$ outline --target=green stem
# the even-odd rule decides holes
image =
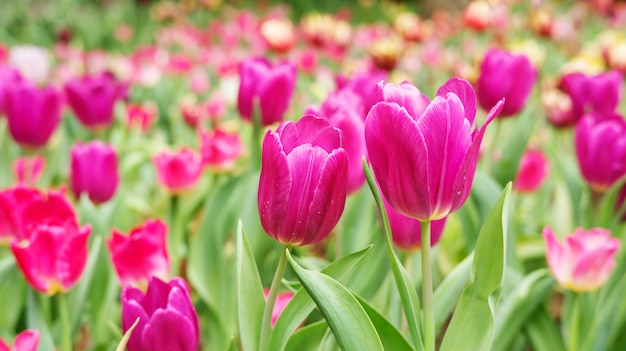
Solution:
[[[373,174],[364,157],[363,160],[363,166],[368,185],[369,186],[378,208],[383,226],[385,236],[385,240],[390,264],[394,278],[400,297],[409,328],[411,340],[415,348],[421,350],[422,344],[418,322],[418,318],[415,309],[420,307],[413,304],[411,297],[411,293],[408,289],[414,289],[413,285],[408,286],[403,277],[403,273],[401,270],[401,264],[393,249],[391,228],[388,216],[379,190],[374,179]]]
[[[171,196],[170,211],[170,219],[169,223],[170,227],[168,236],[169,240],[169,245],[168,245],[171,264],[171,273],[173,277],[179,275],[180,262],[184,253],[184,249],[182,241],[183,239],[180,217],[179,213],[180,209],[180,196],[175,194]]]
[[[260,338],[260,349],[264,351],[269,343],[271,331],[271,320],[276,298],[283,278],[287,263],[287,246],[281,251],[281,255],[279,261],[270,289],[267,299],[262,319]]]
[[[569,316],[569,351],[577,351],[580,331],[580,309],[581,311],[580,295],[575,292],[570,292],[571,304],[571,312]]]
[[[430,247],[431,235],[430,226],[431,222],[430,220],[421,222],[421,236],[422,280],[422,298],[424,325],[424,339],[425,351],[435,351],[435,327],[434,312],[433,293],[432,274],[430,257],[431,245]]]
[[[255,103],[253,107],[253,114],[252,118],[253,126],[251,138],[251,162],[252,170],[256,171],[260,169],[262,152],[261,148],[260,139],[262,128],[261,123],[260,108],[256,108],[260,105]]]
[[[72,351],[72,331],[69,313],[69,309],[67,301],[67,294],[59,294],[59,310],[62,328],[62,351]]]

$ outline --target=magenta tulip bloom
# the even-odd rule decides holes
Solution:
[[[103,203],[112,198],[117,188],[119,181],[119,177],[117,161],[117,155],[113,147],[100,141],[93,141],[86,144],[77,143],[71,150],[71,161],[70,184],[73,192],[77,198],[83,193],[87,194],[92,201],[98,204]]]
[[[626,122],[621,116],[614,114],[607,116],[593,114],[585,117],[576,125],[575,136],[575,142],[577,159],[583,177],[593,190],[601,193],[605,191],[621,177],[626,174]]]
[[[40,335],[39,330],[24,330],[16,336],[12,347],[0,338],[0,351],[36,351],[39,343]]]
[[[505,98],[505,102],[499,117],[505,117],[512,116],[518,114],[524,107],[537,78],[537,72],[528,58],[522,54],[515,55],[503,50],[497,49],[490,49],[486,54],[482,62],[478,79],[476,83],[476,92],[480,106],[485,110],[489,110],[503,98]]]
[[[383,199],[390,223],[392,234],[392,238],[394,245],[403,250],[411,251],[420,250],[421,248],[421,221],[403,215],[397,212]],[[438,243],[443,233],[447,217],[442,219],[433,221],[431,223],[431,232],[430,241],[431,247]]]
[[[379,85],[380,102],[373,106],[366,119],[365,136],[368,153],[373,170],[385,198],[396,211],[406,216],[423,221],[441,219],[460,208],[469,196],[478,158],[478,151],[487,126],[500,112],[504,101],[498,102],[487,115],[487,120],[480,130],[472,129],[476,112],[476,100],[473,88],[468,82],[454,77],[439,89],[435,98],[431,101],[410,83]]]
[[[169,153],[165,152],[158,155],[153,158],[153,162],[155,165],[159,182],[172,193],[177,194],[189,190],[196,184],[202,173],[202,158],[189,148],[184,148],[176,153]]]
[[[327,98],[323,103],[319,110],[312,109],[308,109],[306,113],[316,115],[326,119],[330,125],[342,131],[343,133],[342,144],[348,155],[348,173],[347,192],[350,194],[360,189],[365,181],[365,177],[362,166],[362,157],[367,154],[364,135],[364,120],[361,116],[362,110],[362,103],[360,98],[351,90],[345,88],[334,93],[330,93]]]
[[[370,71],[364,71],[356,72],[350,79],[340,76],[337,79],[337,85],[339,90],[347,89],[352,91],[361,98],[361,116],[364,120],[373,105],[380,101],[377,90],[378,90],[377,85],[381,80],[386,80],[388,76],[388,72],[383,70],[374,70]]]
[[[203,164],[215,170],[228,170],[233,168],[236,161],[243,152],[243,147],[238,133],[229,133],[217,127],[214,131],[202,131],[199,133],[201,142],[200,150]]]
[[[560,284],[567,289],[578,292],[591,291],[597,290],[608,280],[615,265],[615,255],[620,245],[619,240],[611,237],[611,233],[607,230],[602,228],[593,228],[586,231],[579,227],[572,235],[566,237],[562,244],[558,242],[551,228],[547,227],[543,231],[543,235],[546,245],[546,257],[549,269]]]
[[[561,79],[560,88],[570,97],[572,105],[568,121],[570,123],[561,123],[561,126],[566,125],[576,125],[579,120],[585,115],[589,113],[594,113],[609,114],[615,111],[620,102],[623,78],[621,74],[617,71],[610,71],[594,76],[587,76],[581,73],[572,73],[565,76]]]
[[[161,220],[148,220],[144,225],[132,229],[127,236],[116,230],[113,230],[112,236],[108,242],[108,246],[114,266],[122,286],[132,286],[144,289],[148,286],[149,277],[155,276],[165,280],[169,275],[170,266],[166,248],[166,239],[167,227]]]
[[[106,127],[112,123],[114,115],[114,107],[115,103],[125,92],[125,87],[118,83],[113,75],[107,72],[94,76],[86,76],[80,79],[74,79],[66,84],[65,89],[68,102],[80,122],[85,126],[92,129]]]
[[[539,150],[529,150],[524,153],[521,159],[518,172],[513,184],[513,189],[519,193],[531,193],[539,189],[546,179],[549,172],[549,164],[547,159],[543,153]]]
[[[4,106],[8,121],[9,132],[15,141],[23,146],[37,148],[44,146],[47,142],[60,123],[63,101],[61,93],[53,87],[49,87],[41,89],[25,81],[24,82],[13,84],[6,87],[4,98]]]
[[[286,291],[281,293],[277,294],[276,299],[272,313],[271,324],[273,327],[282,312],[291,300],[294,295],[291,291]],[[269,295],[269,289],[264,289],[264,296],[266,301]]]
[[[341,147],[341,132],[329,125],[327,121],[313,116],[304,116],[296,123],[289,121],[281,123],[275,132],[268,131],[263,141],[262,160],[258,197],[258,206],[262,225],[267,234],[283,244],[298,246],[317,243],[325,238],[335,226],[341,215],[345,206],[348,162],[346,151]]]
[[[49,295],[67,291],[75,285],[82,274],[87,260],[87,240],[92,228],[88,225],[79,228],[75,213],[69,202],[60,193],[49,193],[46,198],[41,198],[30,203],[23,210],[21,216],[21,225],[27,237],[21,240],[14,240],[11,244],[11,249],[14,255],[18,266],[31,286],[35,289]]]
[[[197,313],[192,303],[186,283],[182,278],[175,278],[166,283],[156,277],[151,277],[146,293],[134,287],[124,287],[121,293],[122,313],[122,328],[125,333],[139,317],[139,322],[133,331],[127,345],[128,351],[197,351],[199,346],[199,325]]]
[[[263,58],[254,58],[242,61],[239,68],[240,78],[240,86],[238,96],[238,107],[240,115],[245,119],[251,121],[253,117],[253,113],[260,113],[259,120],[262,126],[266,126],[281,121],[290,103],[295,88],[296,76],[296,68],[294,64],[287,62],[272,66],[270,62]],[[260,107],[260,111],[254,111]]]

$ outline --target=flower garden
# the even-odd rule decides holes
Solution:
[[[626,67],[626,3],[612,0],[556,1],[475,0],[456,8],[431,8],[429,1],[288,2],[8,0],[0,12],[0,208],[0,351],[109,350],[242,350],[246,351],[319,350],[617,351],[626,349],[626,252],[626,100],[623,95]]]

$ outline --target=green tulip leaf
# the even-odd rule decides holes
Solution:
[[[560,332],[554,321],[550,316],[544,307],[538,307],[524,324],[524,331],[534,351],[565,351],[566,349]]]
[[[449,326],[444,337],[441,347],[441,351],[466,350],[488,351],[492,342],[494,327],[494,305],[499,294],[504,273],[506,250],[506,230],[508,223],[508,206],[512,184],[508,183],[491,212],[487,217],[481,229],[475,249],[470,278],[470,284],[464,289]]]
[[[243,350],[259,350],[260,333],[265,302],[262,284],[255,261],[244,231],[242,222],[239,221],[237,229],[237,286],[238,306],[239,326]]]
[[[339,345],[344,351],[383,350],[380,338],[366,312],[353,295],[337,281],[322,273],[306,270],[299,265],[288,252],[287,257],[298,278],[306,290],[323,314]]]
[[[300,288],[294,295],[280,315],[273,328],[270,341],[269,350],[283,350],[291,335],[297,328],[313,310],[316,307],[314,302],[303,288]],[[371,249],[371,245],[359,251],[345,256],[332,263],[322,270],[322,273],[339,280],[344,279],[354,267],[360,263],[365,256]]]
[[[355,296],[369,317],[378,332],[381,341],[385,350],[404,351],[413,351],[413,348],[405,338],[391,322],[366,301],[359,296]]]
[[[520,161],[525,151],[529,139],[532,134],[537,117],[535,108],[527,108],[518,118],[512,132],[503,148],[502,154],[493,168],[492,175],[503,186],[507,183],[515,179],[519,167]],[[505,123],[510,121],[497,120],[493,123]]]
[[[290,337],[285,348],[286,351],[314,351],[318,350],[321,342],[328,328],[328,326],[325,320],[322,320],[304,327]]]
[[[436,331],[440,330],[441,328],[447,320],[469,280],[473,258],[473,254],[466,258],[454,268],[438,286],[434,293],[435,327]]]

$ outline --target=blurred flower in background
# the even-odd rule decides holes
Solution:
[[[104,203],[113,197],[120,181],[117,154],[112,146],[97,140],[85,144],[79,143],[75,144],[71,150],[70,177],[70,183],[72,191],[77,198],[80,198],[83,193],[87,195],[91,201],[97,204]]]
[[[11,346],[4,341],[0,337],[0,351],[37,351],[40,337],[40,332],[37,330],[26,329],[28,330],[24,330],[18,334],[13,342],[13,346]]]

